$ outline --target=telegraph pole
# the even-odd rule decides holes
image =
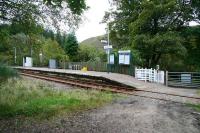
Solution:
[[[16,66],[16,58],[17,60],[16,51],[16,47],[14,47],[14,62]]]
[[[110,40],[109,32],[110,34],[109,26],[109,22],[108,24],[108,32],[107,30],[108,34],[107,32],[108,39],[108,43],[107,44],[109,48],[110,42],[109,43]],[[108,58],[107,56],[108,60],[108,66],[110,62],[109,54],[110,56],[110,49],[108,49],[108,55],[107,53]]]
[[[106,50],[107,56],[107,71],[109,74],[109,70],[110,58],[110,50],[112,49],[112,45],[110,45],[110,37],[109,33],[110,35],[109,22],[107,25],[107,40],[101,40],[101,43],[105,44],[104,49]]]

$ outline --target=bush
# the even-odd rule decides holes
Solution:
[[[106,62],[107,58],[107,56],[105,52],[105,51],[98,49],[93,46],[82,45],[78,48],[80,48],[79,51],[77,59],[77,61],[84,62],[92,61],[93,63],[93,61]]]
[[[0,64],[0,82],[7,80],[8,78],[15,77],[18,75],[16,70],[14,70],[14,69],[3,64]]]

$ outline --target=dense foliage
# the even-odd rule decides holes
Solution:
[[[92,62],[106,62],[107,58],[107,56],[104,50],[98,49],[97,48],[93,46],[81,45],[79,50],[78,53],[78,57],[77,57],[79,61],[84,62],[89,62],[87,61]]]
[[[48,66],[49,59],[56,59],[57,61],[62,60],[64,60],[66,55],[65,55],[64,51],[55,40],[47,39],[42,46],[42,50],[41,51],[43,55],[43,57],[40,57],[44,59],[41,59],[44,66],[45,63],[45,66]]]
[[[77,56],[78,56],[78,42],[75,35],[73,34],[68,34],[64,41],[63,45],[62,46],[64,49],[66,54],[69,55],[70,60],[75,61]]]
[[[8,67],[4,64],[0,63],[0,83],[2,83],[2,82],[7,80],[9,78],[16,77],[18,75],[16,71],[13,69],[9,67]]]
[[[65,28],[60,28],[63,24],[68,26],[68,29],[73,30],[76,28],[81,20],[81,16],[86,9],[88,8],[85,3],[85,0],[76,0],[78,1],[70,0],[31,0],[29,1],[25,0],[13,1],[9,0],[0,2],[0,8],[1,6],[0,15],[0,53],[0,61],[6,63],[10,65],[22,65],[22,60],[24,56],[28,56],[33,58],[34,66],[48,65],[48,60],[52,58],[62,62],[63,61],[79,61],[77,56],[78,56],[79,47],[78,42],[74,33],[66,33],[69,31]]]
[[[191,0],[127,0],[113,0],[112,4],[116,6],[116,10],[113,10],[105,13],[104,22],[108,22],[110,18],[115,19],[109,23],[111,30],[111,40],[116,48],[119,49],[126,47],[132,47],[132,51],[137,51],[141,62],[138,65],[146,67],[154,67],[159,63],[163,69],[180,70],[198,70],[199,66],[198,64],[198,60],[193,60],[195,64],[187,63],[183,60],[191,58],[191,54],[195,51],[196,57],[200,58],[198,55],[198,44],[199,42],[197,29],[195,33],[195,28],[198,29],[198,26],[194,28],[189,26],[190,21],[200,22],[200,9],[200,2]],[[191,45],[196,45],[195,48]],[[192,37],[194,39],[188,39]],[[174,63],[179,63],[175,65]]]
[[[44,26],[51,27],[59,28],[59,24],[63,23],[68,26],[68,28],[74,27],[78,26],[79,21],[80,23],[82,13],[87,9],[87,7],[84,0],[37,0],[4,0],[0,2],[0,18],[1,22],[4,22],[11,23],[13,19],[17,19],[18,20],[22,19],[26,21],[30,19],[28,18],[33,18],[37,23],[44,24]]]

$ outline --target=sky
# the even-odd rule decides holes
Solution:
[[[105,27],[106,29],[106,24],[100,24],[101,20],[102,21],[105,11],[108,11],[109,7],[109,3],[108,0],[86,0],[87,5],[90,7],[85,13],[84,16],[85,16],[85,20],[83,20],[83,23],[78,27],[80,28],[76,31],[76,35],[79,42],[80,42],[91,37],[93,37],[105,34],[106,32]]]

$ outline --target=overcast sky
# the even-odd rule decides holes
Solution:
[[[109,3],[108,0],[86,0],[87,4],[90,8],[87,12],[86,11],[84,15],[86,19],[86,20],[83,21],[83,24],[81,24],[79,29],[76,31],[76,35],[79,42],[80,42],[88,38],[93,37],[100,35],[102,35],[106,33],[105,28],[106,28],[106,24],[99,24],[102,20],[105,11],[108,11],[109,7]]]

